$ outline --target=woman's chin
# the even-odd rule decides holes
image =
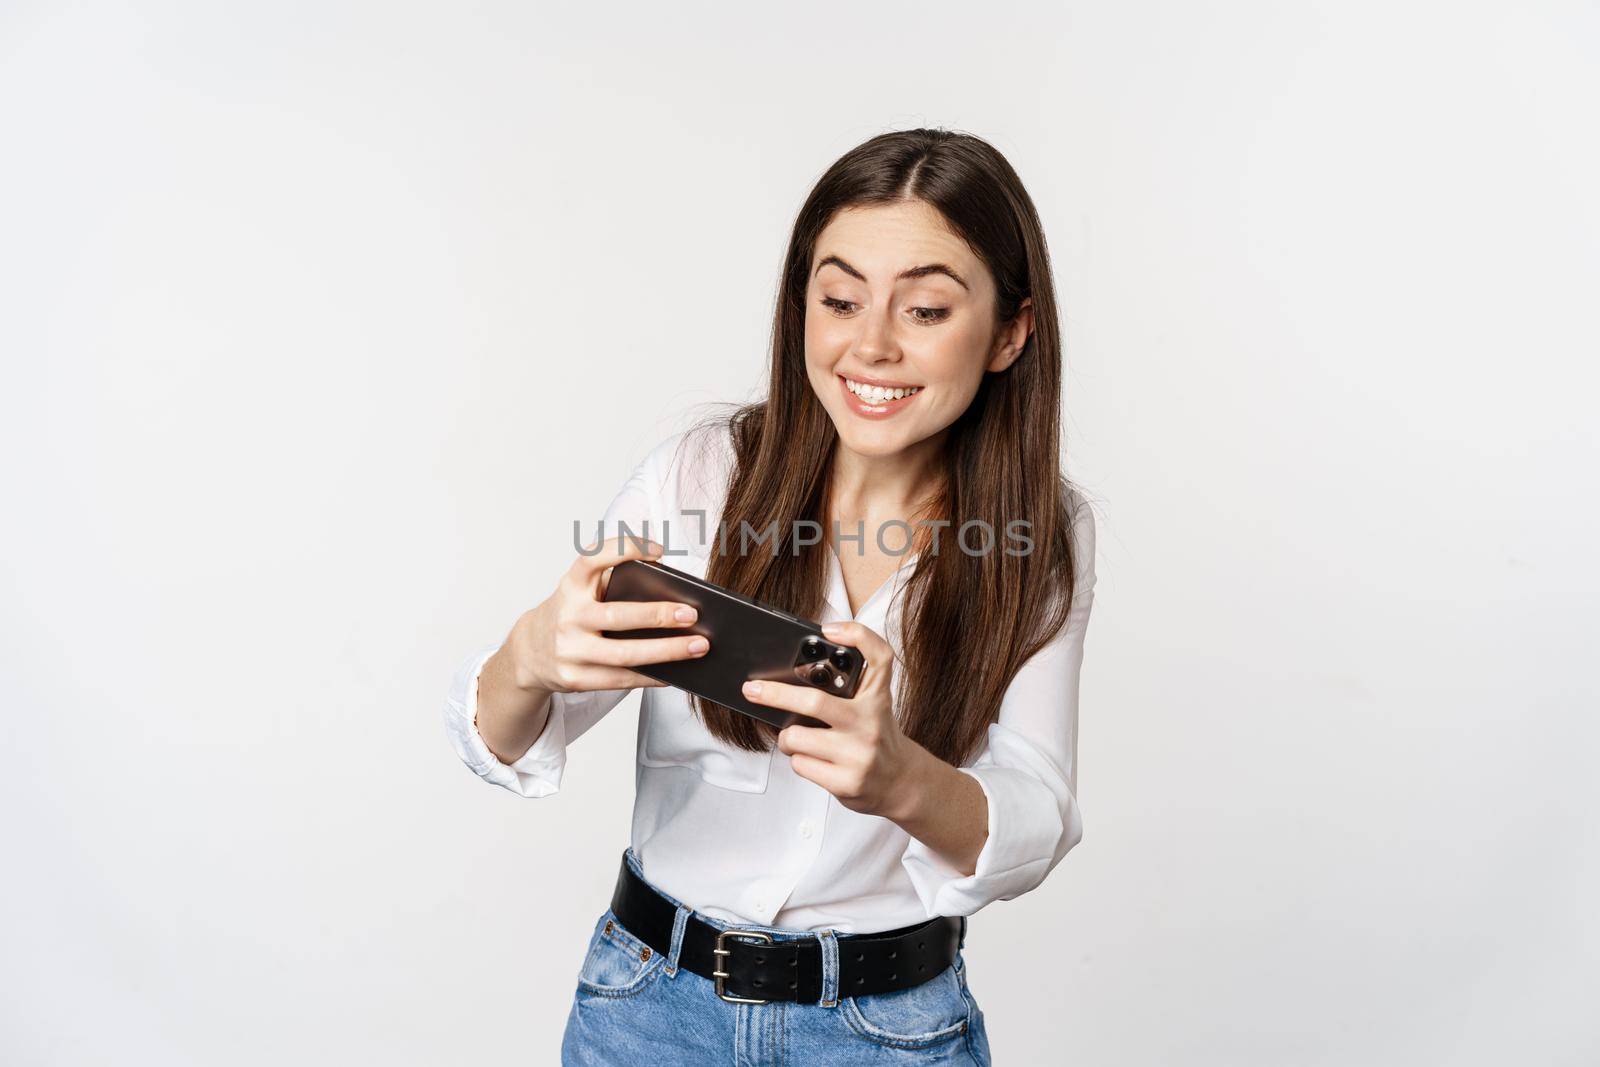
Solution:
[[[891,427],[874,425],[863,426],[846,413],[844,425],[835,419],[835,427],[842,444],[857,455],[866,458],[882,458],[900,453],[912,443],[904,426]]]

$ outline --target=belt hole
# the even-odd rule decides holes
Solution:
[[[919,950],[924,949],[926,944],[923,942],[919,942],[918,945]]]
[[[858,986],[864,983],[864,977],[856,977],[856,983]]]
[[[864,961],[864,954],[858,953],[857,958],[858,962]]]
[[[764,956],[759,955],[755,957],[755,961],[758,965],[764,963]]]
[[[891,973],[889,977],[889,981],[894,981],[898,978],[897,973]]]
[[[893,959],[897,956],[897,950],[890,950],[888,953],[888,958]]]
[[[797,982],[792,981],[788,984],[790,989],[797,989]]]
[[[797,955],[790,958],[789,962],[790,966],[797,967],[798,961]]]
[[[925,964],[919,964],[919,971],[923,971],[927,968]]]

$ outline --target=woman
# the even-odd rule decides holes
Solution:
[[[1033,204],[1007,161],[982,139],[938,129],[875,136],[836,161],[805,200],[790,238],[775,318],[768,398],[660,442],[629,479],[553,594],[461,669],[446,712],[455,749],[481,777],[529,797],[558,791],[569,745],[635,688],[643,688],[634,821],[611,904],[596,920],[563,1039],[563,1063],[713,1062],[876,1063],[989,1063],[988,1040],[962,957],[969,914],[1037,887],[1082,835],[1074,788],[1078,683],[1093,586],[1093,513],[1060,473],[1060,336],[1046,245]],[[870,666],[853,699],[774,681],[746,690],[752,701],[810,715],[828,725],[776,728],[653,681],[632,667],[707,654],[706,638],[605,639],[598,631],[689,626],[688,605],[602,603],[609,567],[646,556],[822,623],[830,640],[859,649]]]

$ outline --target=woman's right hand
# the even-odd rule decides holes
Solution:
[[[610,568],[629,559],[658,559],[664,548],[653,541],[618,536],[593,555],[578,555],[550,597],[520,618],[508,639],[514,681],[522,689],[562,692],[620,689],[667,684],[630,669],[634,666],[701,657],[709,648],[709,641],[702,635],[632,639],[603,637],[600,632],[692,626],[697,611],[685,603],[608,601],[602,599]]]
[[[633,639],[604,637],[598,632],[691,626],[697,615],[691,606],[673,602],[608,602],[601,600],[610,568],[629,559],[656,559],[664,551],[661,545],[640,538],[617,536],[592,555],[578,555],[549,598],[520,617],[506,640],[485,664],[479,678],[477,729],[490,749],[503,763],[514,763],[537,740],[547,721],[551,693],[654,687],[667,684],[632,670],[634,666],[701,657],[709,650],[709,641],[701,635]]]

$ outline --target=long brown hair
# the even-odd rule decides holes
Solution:
[[[979,748],[1013,677],[1066,624],[1074,586],[1071,489],[1062,472],[1060,446],[1061,340],[1045,237],[1033,203],[1012,167],[993,146],[974,136],[940,128],[882,133],[846,153],[822,175],[798,212],[785,257],[774,319],[768,397],[717,419],[733,441],[734,461],[720,523],[733,546],[741,529],[763,531],[776,522],[778,549],[712,551],[707,579],[805,617],[818,618],[825,596],[828,542],[795,547],[795,524],[808,519],[828,531],[827,492],[838,433],[807,377],[804,344],[808,274],[818,236],[840,209],[918,200],[933,206],[984,262],[997,283],[996,327],[1014,319],[1024,298],[1032,296],[1033,329],[1020,356],[1003,372],[986,372],[970,407],[951,425],[942,459],[942,485],[922,514],[949,520],[936,553],[921,552],[906,583],[895,705],[903,732],[937,756],[959,767]],[[733,745],[760,752],[774,746],[777,729],[703,698],[691,697],[710,733]],[[993,549],[974,556],[950,544],[961,523],[982,519],[996,535]],[[1032,551],[1015,556],[1004,551],[1002,532],[1016,519],[1028,519]]]

